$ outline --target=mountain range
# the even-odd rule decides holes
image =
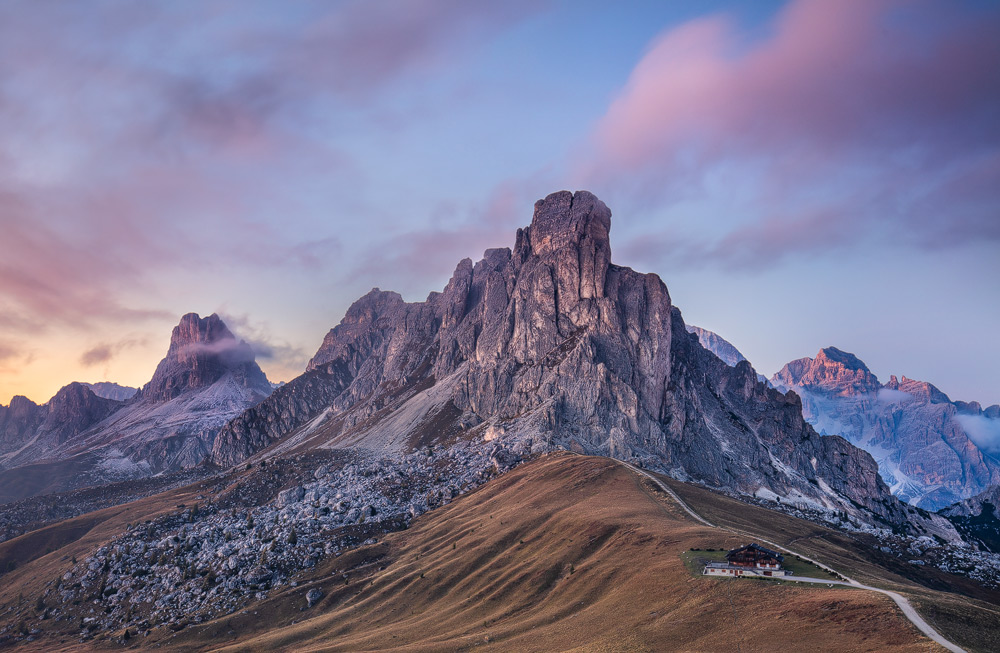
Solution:
[[[120,400],[97,395],[91,386],[75,382],[63,388],[46,404],[40,406],[23,397],[14,397],[9,407],[0,407],[0,499],[8,500],[129,478],[139,478],[198,465],[208,457],[216,434],[228,420],[267,397],[273,388],[255,362],[252,350],[245,342],[237,340],[216,314],[203,318],[193,313],[183,316],[172,333],[168,352],[156,369],[151,380],[136,392],[113,384],[96,385],[97,393],[127,398]]]
[[[454,588],[471,599],[455,609],[465,621],[448,641],[471,647],[468,635],[498,619],[527,638],[537,625],[530,619],[513,627],[512,614],[554,596],[566,604],[552,614],[559,631],[584,606],[606,622],[619,602],[597,597],[619,577],[652,596],[664,591],[633,572],[653,561],[676,593],[687,592],[685,614],[731,615],[732,596],[707,597],[696,580],[677,559],[678,542],[687,554],[763,534],[858,567],[870,582],[904,589],[961,587],[962,599],[919,594],[931,606],[948,605],[944,624],[980,622],[994,613],[966,600],[999,600],[1000,559],[990,555],[988,532],[975,528],[993,495],[942,517],[894,497],[875,458],[850,440],[869,446],[873,438],[829,432],[813,406],[839,406],[838,424],[848,424],[847,409],[870,410],[869,396],[887,395],[904,410],[927,403],[913,423],[937,410],[991,420],[994,410],[948,400],[932,386],[893,381],[883,387],[855,356],[828,347],[815,359],[795,360],[768,382],[722,337],[686,324],[660,277],[611,263],[611,210],[592,193],[561,191],[536,202],[530,225],[517,231],[513,248],[488,249],[480,261],[460,260],[445,288],[416,303],[377,288],[358,299],[325,337],[303,374],[277,387],[267,381],[247,343],[238,340],[217,315],[182,317],[150,381],[128,398],[127,389],[70,384],[41,407],[20,396],[0,411],[0,501],[0,525],[17,537],[0,544],[9,576],[0,586],[0,642],[76,632],[83,646],[96,636],[122,645],[138,634],[152,642],[212,648],[238,637],[234,629],[253,602],[265,611],[250,629],[281,621],[258,649],[302,642],[301,613],[323,604],[346,625],[355,606],[367,605],[391,625],[425,610]],[[778,592],[773,614],[795,627],[841,614],[847,604],[866,614],[891,604],[863,604],[854,588],[827,607],[787,612],[788,587],[762,587],[758,601]],[[38,513],[52,501],[82,507],[57,511],[59,521],[38,523]],[[118,480],[104,498],[73,491]],[[682,505],[678,494],[693,502],[724,531]],[[495,599],[504,612],[482,617],[477,610]],[[878,441],[900,447],[909,430]],[[912,641],[912,628],[899,630],[893,641]],[[991,641],[988,629],[977,627],[977,641]]]
[[[979,436],[981,431],[1000,433],[1000,406],[994,405],[984,410],[978,403],[954,401],[930,383],[894,376],[883,385],[859,358],[831,346],[819,351],[815,358],[803,358],[788,363],[770,380],[775,387],[793,390],[801,396],[804,416],[821,433],[838,433],[873,455],[878,463],[882,477],[900,499],[931,510],[936,510],[979,493],[1000,483],[1000,462],[988,438]]]
[[[1000,459],[997,455],[1000,430],[1000,404],[983,409],[977,402],[954,401],[930,383],[892,375],[884,385],[856,355],[831,347],[819,350],[815,358],[802,358],[789,362],[770,379],[769,384],[783,391],[792,390],[801,397],[803,416],[820,433],[842,435],[855,445],[870,453],[878,462],[880,474],[895,496],[906,502],[931,510],[938,510],[996,487],[1000,482]],[[688,326],[703,345],[732,367],[746,358],[732,344],[713,332],[698,327]]]
[[[329,331],[303,375],[275,389],[256,364],[250,346],[236,339],[218,316],[185,315],[172,333],[169,349],[148,383],[124,401],[102,397],[83,384],[70,384],[43,407],[17,396],[0,414],[0,496],[8,500],[100,482],[142,477],[207,463],[224,468],[261,454],[343,448],[401,455],[415,448],[481,439],[525,456],[560,449],[610,456],[738,493],[901,524],[907,522],[906,510],[894,502],[871,457],[818,422],[822,436],[805,421],[817,414],[811,380],[818,374],[790,376],[805,363],[793,363],[773,381],[786,393],[770,388],[732,344],[712,333],[686,324],[660,278],[611,263],[611,211],[591,193],[563,191],[536,202],[531,225],[517,231],[514,248],[490,249],[481,261],[461,260],[446,288],[417,303],[405,303],[397,293],[374,289],[350,307],[341,323]],[[860,374],[858,392],[875,387],[849,360],[839,382]],[[103,384],[101,394],[125,398],[130,390]],[[897,486],[883,466],[882,476]]]

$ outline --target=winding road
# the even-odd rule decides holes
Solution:
[[[649,479],[668,495],[686,512],[695,520],[709,527],[718,528],[758,540],[786,553],[794,555],[844,579],[844,581],[792,576],[782,578],[787,581],[849,586],[883,594],[891,598],[899,607],[905,616],[926,636],[952,653],[967,653],[965,650],[945,638],[921,617],[906,598],[895,592],[865,585],[844,575],[829,567],[807,556],[755,535],[731,528],[716,525],[705,519],[684,502],[671,488],[653,475],[626,462],[617,461],[634,472]]]

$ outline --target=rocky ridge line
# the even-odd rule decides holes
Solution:
[[[406,303],[396,294],[376,289],[357,301],[312,358],[309,371],[225,426],[216,439],[212,454],[217,465],[231,466],[288,437],[293,446],[350,446],[373,451],[406,453],[413,445],[446,431],[456,438],[495,440],[534,452],[565,449],[620,458],[688,479],[749,494],[763,494],[834,510],[858,511],[900,524],[909,518],[879,478],[873,458],[838,437],[821,437],[803,420],[798,395],[770,390],[744,361],[730,368],[690,336],[660,277],[611,264],[611,211],[591,193],[562,191],[537,202],[530,227],[517,230],[515,248],[489,249],[478,263],[462,260],[445,289],[418,303]]]

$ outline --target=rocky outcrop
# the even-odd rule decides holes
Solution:
[[[967,540],[979,543],[982,548],[995,553],[1000,553],[1000,485],[995,485],[975,496],[956,503],[940,511],[942,515],[949,519]]]
[[[34,435],[38,427],[45,418],[45,408],[36,404],[25,397],[19,395],[12,398],[9,406],[0,406],[0,454],[16,451],[27,443]]]
[[[1000,522],[1000,485],[995,485],[977,495],[951,505],[941,510],[940,513],[950,518],[962,516],[967,517],[975,517],[985,514]]]
[[[490,249],[478,263],[462,260],[445,289],[418,303],[405,303],[397,294],[374,290],[351,307],[341,324],[331,330],[310,364],[310,371],[226,426],[214,443],[213,460],[229,466],[278,441],[281,447],[348,446],[375,451],[404,451],[451,438],[480,438],[535,452],[561,448],[628,459],[675,475],[746,493],[761,493],[838,510],[865,511],[891,521],[903,521],[903,509],[891,499],[871,457],[841,439],[820,437],[803,419],[798,395],[777,392],[760,383],[748,362],[731,367],[707,351],[690,335],[661,278],[612,264],[609,235],[611,211],[591,193],[563,191],[536,202],[531,226],[518,230],[514,249]]]
[[[990,449],[990,433],[1000,434],[1000,419],[990,416],[1000,414],[1000,407],[982,410],[978,403],[952,402],[947,395],[929,383],[893,376],[883,386],[859,358],[830,346],[820,351],[815,358],[805,358],[790,362],[772,378],[772,384],[784,390],[791,389],[802,397],[804,417],[822,434],[841,434],[854,444],[870,452],[878,462],[881,475],[896,497],[934,511],[1000,482],[1000,463]]]

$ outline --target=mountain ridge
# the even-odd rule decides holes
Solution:
[[[173,330],[168,351],[155,370],[151,380],[124,402],[97,396],[87,384],[71,383],[60,390],[46,405],[38,406],[22,397],[12,409],[0,410],[0,500],[21,499],[39,493],[38,484],[19,480],[23,475],[48,476],[41,490],[51,492],[194,467],[207,458],[216,433],[228,421],[270,394],[271,385],[255,362],[251,347],[236,338],[216,314],[202,318],[194,313],[185,314]],[[104,390],[120,392],[123,386],[103,386]]]
[[[454,437],[494,439],[517,451],[538,452],[560,448],[618,457],[713,485],[748,493],[764,491],[786,499],[856,512],[860,506],[881,518],[905,522],[902,507],[894,505],[871,457],[838,437],[820,437],[803,421],[798,395],[777,393],[758,381],[748,362],[728,367],[690,335],[663,282],[655,274],[641,274],[611,263],[611,211],[591,193],[561,191],[536,202],[531,225],[516,232],[514,248],[489,249],[478,263],[462,259],[442,293],[431,293],[425,302],[405,303],[398,294],[374,289],[350,307],[341,323],[329,331],[306,372],[225,426],[215,441],[211,459],[220,466],[234,465],[283,440],[283,452],[349,445],[402,451],[427,439],[426,424]],[[402,414],[389,429],[384,423]]]
[[[857,356],[831,347],[822,349],[815,358],[804,358],[791,361],[772,377],[771,382],[780,389],[793,391],[801,396],[805,418],[821,433],[844,435],[848,440],[870,452],[878,461],[882,475],[896,496],[920,506],[935,510],[974,495],[1000,482],[1000,462],[983,446],[985,441],[975,435],[973,421],[981,421],[1000,433],[1000,405],[983,409],[977,402],[954,402],[931,383],[893,376],[883,385]]]

